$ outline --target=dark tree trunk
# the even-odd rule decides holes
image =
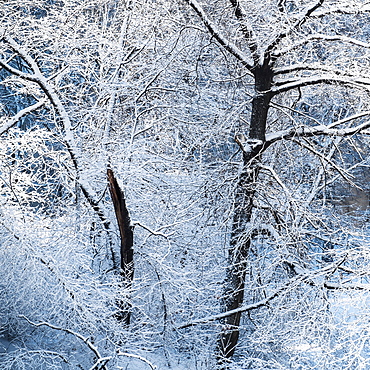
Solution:
[[[109,188],[115,211],[116,218],[120,233],[120,238],[121,242],[120,249],[120,264],[122,277],[126,288],[130,288],[133,278],[134,271],[133,258],[133,228],[130,219],[123,192],[120,188],[112,170],[108,168],[107,173]],[[119,299],[117,303],[121,312],[117,314],[117,318],[123,321],[128,325],[130,322],[130,312],[131,306],[128,300]]]
[[[239,178],[234,199],[234,210],[230,244],[228,255],[228,265],[224,288],[223,310],[226,312],[242,306],[244,299],[244,287],[245,283],[247,259],[251,243],[251,236],[247,232],[249,223],[251,219],[253,210],[253,201],[255,194],[255,189],[260,169],[261,156],[264,149],[267,117],[270,101],[272,97],[270,89],[272,85],[273,74],[271,66],[267,62],[254,70],[256,94],[252,102],[252,109],[249,133],[245,148],[241,145],[243,152],[243,169]],[[217,353],[220,363],[224,363],[224,360],[233,356],[239,337],[239,329],[241,317],[241,312],[226,317],[223,322],[224,326],[218,340]]]

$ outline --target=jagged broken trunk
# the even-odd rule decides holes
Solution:
[[[107,173],[109,188],[115,212],[117,223],[119,228],[121,245],[120,246],[120,262],[122,282],[122,286],[126,291],[130,291],[134,273],[133,248],[133,228],[131,225],[129,214],[126,204],[124,194],[117,181],[112,170],[108,168]],[[130,297],[122,297],[117,299],[117,305],[120,311],[115,315],[119,320],[125,322],[128,326],[130,322],[130,312],[131,310]]]
[[[224,286],[223,311],[228,312],[242,306],[244,301],[244,294],[247,260],[251,242],[251,235],[249,224],[251,220],[253,211],[253,202],[260,169],[261,156],[265,148],[265,139],[267,116],[270,102],[272,97],[271,90],[273,74],[271,67],[267,60],[264,65],[256,68],[254,72],[256,93],[253,99],[250,126],[248,138],[244,144],[236,140],[243,152],[243,168],[238,180],[234,201],[234,206],[230,245],[228,253],[228,264]],[[241,312],[227,315],[223,322],[223,328],[217,343],[217,356],[220,363],[224,364],[226,359],[232,357],[239,339]]]

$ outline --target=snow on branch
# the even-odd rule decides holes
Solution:
[[[301,40],[297,43],[293,44],[288,47],[284,49],[279,50],[274,53],[274,57],[279,57],[291,51],[312,41],[338,41],[365,48],[370,48],[370,44],[350,37],[339,35],[314,34],[306,38]]]
[[[347,71],[343,71],[343,69],[334,68],[332,65],[328,66],[317,63],[303,63],[299,64],[294,64],[286,66],[279,68],[274,68],[274,75],[276,76],[285,74],[289,74],[294,72],[305,71],[317,71],[334,74],[338,76],[344,76],[348,78],[358,78],[358,75],[352,74]]]
[[[204,11],[200,5],[196,0],[185,0],[194,10],[202,20],[204,24],[210,33],[224,48],[238,59],[247,69],[251,71],[254,67],[250,64],[248,56],[243,53],[237,46],[225,38],[222,33],[213,22],[209,19]]]
[[[43,99],[32,105],[21,110],[14,116],[10,118],[7,122],[0,127],[0,135],[4,134],[7,131],[12,127],[23,117],[29,113],[30,113],[36,110],[41,107],[46,103],[46,99]]]
[[[285,130],[279,131],[266,135],[266,146],[268,146],[279,140],[286,140],[295,139],[303,137],[305,138],[322,135],[327,136],[334,136],[341,137],[354,135],[363,132],[370,127],[370,121],[367,121],[359,125],[351,127],[340,129],[334,128],[338,126],[357,119],[365,117],[370,115],[370,111],[365,111],[360,113],[350,116],[334,122],[328,125],[318,125],[311,127],[304,126],[297,128],[292,128]]]
[[[252,304],[242,306],[233,310],[228,311],[220,314],[208,316],[188,323],[183,324],[177,327],[177,329],[182,329],[201,324],[204,324],[222,319],[235,314],[253,310],[264,306],[268,304],[272,300],[278,296],[292,286],[294,282],[301,281],[304,277],[306,280],[307,276],[298,276],[291,281],[285,284],[270,295],[264,299]]]
[[[89,370],[95,370],[105,369],[106,367],[106,363],[111,360],[111,357],[101,357],[103,358],[99,358],[96,362]]]
[[[248,17],[247,16],[242,9],[242,8],[239,1],[237,0],[230,0],[231,3],[234,8],[235,15],[239,20],[242,24],[242,25],[241,29],[244,34],[245,37],[254,61],[256,65],[260,62],[258,52],[258,47],[257,42],[254,36],[253,30],[247,25],[246,21]]]
[[[319,280],[315,282],[313,279],[321,275],[331,275],[338,269],[345,259],[331,264],[317,271],[310,271],[302,268],[293,262],[292,267],[294,264],[294,269],[297,274],[294,278],[290,280],[264,299],[248,305],[244,305],[238,308],[219,314],[207,316],[190,322],[179,325],[176,329],[183,329],[201,324],[206,324],[215,321],[237,314],[257,309],[266,305],[275,298],[291,289],[295,286],[303,282],[305,282],[313,286],[323,287],[332,290],[366,290],[370,291],[370,284],[356,284],[348,285],[350,284],[333,283],[326,281]]]
[[[352,85],[361,88],[370,89],[370,78],[354,78],[351,76],[336,76],[332,74],[316,76],[305,78],[298,78],[296,79],[283,81],[275,84],[275,85],[271,90],[272,94],[276,95],[280,93],[289,91],[298,88],[302,87],[315,85],[320,84],[331,84],[348,85]]]
[[[98,360],[90,370],[95,369],[97,365],[101,364],[105,369],[105,363],[109,361],[112,357],[102,357],[98,350],[96,346],[93,345],[89,339],[84,337],[80,334],[76,332],[69,329],[56,326],[46,322],[35,323],[30,320],[25,316],[24,315],[20,315],[19,317],[25,319],[29,324],[34,326],[37,327],[46,326],[52,329],[65,332],[74,336],[84,342],[88,347],[94,354],[98,359]]]
[[[324,0],[320,0],[314,4],[306,9],[304,13],[298,21],[287,31],[285,31],[279,34],[275,39],[266,49],[265,55],[266,55],[270,54],[273,49],[279,45],[281,41],[291,34],[305,23],[317,9],[321,7],[324,2]]]
[[[68,145],[73,150],[75,158],[79,158],[80,154],[76,145],[72,132],[72,126],[67,111],[66,111],[53,86],[49,84],[47,79],[40,70],[36,62],[27,51],[26,51],[11,37],[7,35],[4,30],[0,30],[3,34],[0,40],[6,43],[23,59],[24,59],[32,70],[32,74],[23,72],[10,66],[10,65],[0,58],[0,65],[9,72],[26,80],[36,82],[44,92],[59,114],[62,120],[65,132],[65,138]]]
[[[321,159],[325,162],[326,162],[336,170],[340,176],[352,186],[356,188],[360,188],[349,178],[351,177],[353,178],[354,176],[350,174],[344,169],[334,163],[333,161],[323,154],[316,150],[311,146],[300,141],[293,139],[291,139],[291,141],[302,147],[306,149]]]
[[[117,356],[124,356],[134,358],[139,360],[147,364],[152,370],[156,370],[157,368],[158,367],[154,365],[149,361],[145,358],[141,356],[133,354],[121,352],[118,352]]]
[[[5,61],[0,58],[0,65],[9,72],[23,79],[37,83],[38,85],[48,98],[56,110],[62,120],[64,131],[64,141],[70,155],[77,174],[77,179],[84,195],[88,202],[99,217],[107,230],[110,226],[107,215],[105,216],[104,212],[98,205],[97,197],[87,180],[80,178],[81,172],[81,163],[82,154],[75,140],[71,122],[68,114],[54,87],[49,83],[47,78],[42,73],[36,62],[31,55],[18,44],[13,38],[6,34],[6,31],[0,29],[0,41],[4,42],[10,46],[22,59],[24,59],[31,69],[33,73],[25,73],[11,66]]]

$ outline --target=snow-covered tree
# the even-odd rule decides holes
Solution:
[[[328,200],[328,187],[337,195],[334,184],[341,177],[354,189],[366,185],[353,177],[353,170],[367,164],[367,154],[359,154],[360,160],[354,163],[354,156],[343,152],[360,147],[357,137],[368,130],[369,45],[367,39],[369,29],[366,25],[369,11],[367,2],[283,1],[257,3],[248,1],[218,1],[212,4],[189,0],[188,4],[199,17],[199,21],[189,22],[196,27],[201,26],[229,57],[238,62],[238,79],[251,87],[237,118],[242,122],[242,130],[236,132],[235,139],[242,153],[242,168],[236,184],[223,301],[223,327],[218,340],[218,352],[221,363],[233,355],[239,339],[242,313],[261,307],[276,316],[273,306],[286,305],[282,296],[290,293],[299,278],[307,285],[307,296],[318,288],[315,282],[305,280],[320,274],[320,268],[336,281],[335,287],[348,288],[335,273],[352,258],[342,258],[352,247],[341,242],[345,235],[352,240],[342,217]],[[245,354],[250,367],[265,367],[275,355],[259,343],[250,345]],[[251,337],[267,317],[258,313],[255,317],[244,318],[244,326]],[[317,266],[317,254],[330,254],[321,267]],[[324,287],[335,290],[333,284],[325,282]],[[291,308],[298,316],[298,307],[295,302]],[[263,366],[257,363],[266,360]]]
[[[179,364],[195,369],[232,368],[366,368],[369,359],[366,329],[367,269],[368,143],[369,111],[368,4],[356,1],[275,1],[260,3],[245,1],[127,1],[105,0],[27,1],[9,0],[1,4],[0,60],[1,118],[0,128],[1,224],[0,257],[4,279],[0,286],[0,333],[12,343],[8,351],[0,351],[0,361],[3,368],[155,368],[175,368]]]

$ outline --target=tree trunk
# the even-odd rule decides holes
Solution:
[[[267,61],[263,66],[257,67],[254,72],[256,94],[252,102],[252,109],[249,134],[245,147],[240,143],[243,153],[243,169],[239,178],[234,199],[234,210],[230,244],[228,255],[228,263],[224,288],[223,310],[226,312],[240,307],[244,300],[244,288],[246,273],[247,258],[251,243],[251,235],[247,232],[253,209],[253,201],[255,194],[255,188],[260,169],[261,156],[264,149],[266,126],[269,104],[272,97],[271,90],[273,74],[271,67]],[[224,363],[224,360],[233,356],[239,337],[239,331],[241,312],[226,317],[223,322],[224,326],[217,343],[217,355],[220,363]]]
[[[128,210],[126,206],[124,194],[118,184],[112,170],[108,168],[107,173],[109,188],[115,211],[117,221],[120,233],[120,238],[121,242],[120,249],[120,263],[122,279],[126,288],[130,288],[132,283],[134,271],[133,260],[133,228],[130,219]],[[118,319],[124,321],[128,326],[130,322],[130,312],[131,306],[129,300],[118,299],[117,304],[121,312],[116,315]]]

